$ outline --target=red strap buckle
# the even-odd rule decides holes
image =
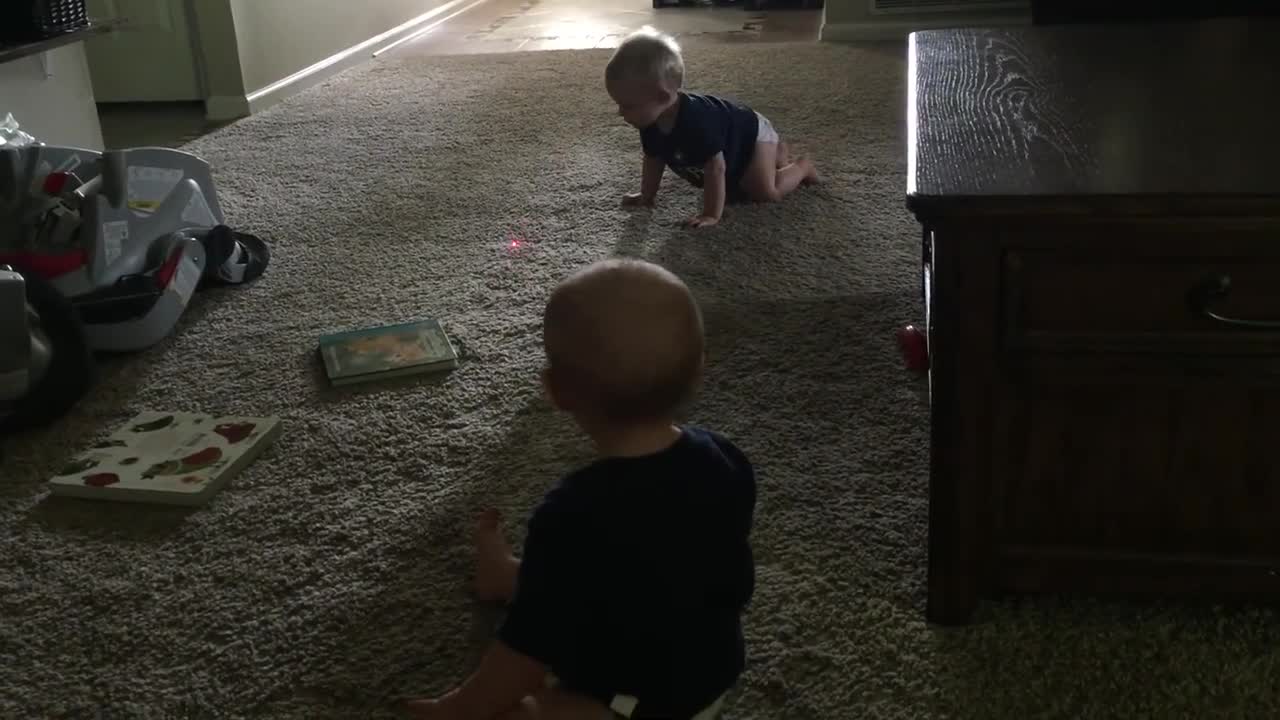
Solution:
[[[70,179],[70,174],[65,172],[51,172],[45,177],[42,188],[44,193],[52,196],[56,196],[62,193]]]

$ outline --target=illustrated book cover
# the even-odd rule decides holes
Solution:
[[[337,386],[395,377],[450,371],[458,366],[458,353],[439,321],[433,320],[417,321],[326,335],[320,338],[319,349],[327,376],[332,384]]]
[[[73,457],[48,483],[51,494],[83,498],[184,505],[203,505],[278,437],[282,427],[278,417],[217,416],[195,413],[148,411],[137,415],[105,439]]]

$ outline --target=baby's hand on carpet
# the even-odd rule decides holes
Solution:
[[[717,225],[720,219],[704,215],[700,215],[689,220],[685,224],[689,227],[693,228],[706,227]]]
[[[624,196],[622,203],[624,207],[634,208],[637,207],[647,207],[651,208],[655,205],[653,197],[646,199],[642,193],[632,193]]]

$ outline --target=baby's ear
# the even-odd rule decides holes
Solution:
[[[566,410],[561,393],[557,386],[554,375],[550,367],[543,367],[541,374],[541,379],[544,393],[549,402],[558,410],[564,411]]]

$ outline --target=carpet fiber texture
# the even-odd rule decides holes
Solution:
[[[606,51],[391,59],[364,66],[189,146],[213,163],[229,221],[270,241],[274,264],[254,286],[202,293],[170,341],[110,366],[92,395],[57,427],[7,443],[0,501],[0,718],[230,717],[291,719],[392,717],[396,697],[443,691],[467,673],[500,615],[475,605],[469,593],[471,519],[486,504],[501,507],[517,545],[529,512],[562,472],[589,457],[587,444],[540,397],[540,312],[553,283],[587,262],[620,253],[662,262],[687,280],[706,310],[710,375],[690,417],[738,440],[759,467],[758,592],[748,618],[750,665],[726,718],[1258,718],[1280,716],[1280,619],[1274,611],[1046,600],[986,604],[972,627],[945,631],[924,623],[927,415],[919,384],[902,371],[892,338],[895,325],[919,318],[918,230],[904,207],[904,46],[748,45],[689,48],[689,87],[739,96],[770,117],[783,135],[817,159],[828,181],[773,206],[732,207],[719,227],[695,234],[678,226],[699,209],[699,195],[670,175],[654,212],[624,212],[618,199],[639,186],[638,135],[617,119],[600,84]],[[282,415],[286,429],[274,447],[205,508],[196,511],[50,500],[40,484],[70,453],[146,408]],[[422,317],[441,317],[466,350],[463,367],[444,378],[334,391],[324,385],[313,351],[321,332]]]

